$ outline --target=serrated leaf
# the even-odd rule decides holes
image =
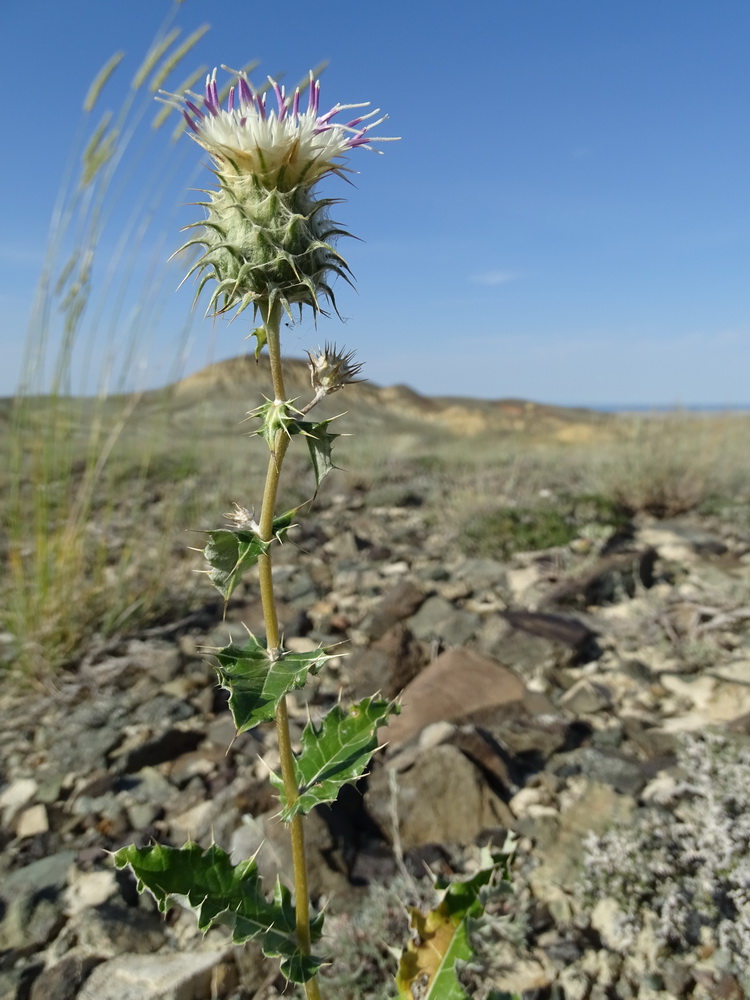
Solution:
[[[208,572],[209,578],[222,595],[226,604],[243,573],[257,563],[258,557],[270,547],[270,542],[264,542],[252,531],[224,528],[207,531],[209,539],[203,551],[211,568]]]
[[[459,982],[455,969],[456,961],[468,961],[473,953],[469,935],[469,923],[483,913],[482,891],[497,877],[507,877],[507,854],[491,855],[485,851],[482,867],[470,878],[448,884],[437,907],[425,914],[413,907],[410,911],[410,925],[414,939],[409,942],[402,955],[396,979],[399,996],[407,1000],[468,1000],[468,995]]]
[[[231,927],[233,944],[241,944],[257,938],[266,957],[281,957],[281,971],[291,982],[304,983],[314,975],[323,961],[320,957],[302,954],[296,941],[296,916],[290,892],[277,881],[272,902],[266,899],[254,858],[232,866],[229,854],[215,845],[204,851],[198,844],[188,843],[180,849],[158,845],[142,848],[130,844],[113,855],[116,868],[130,867],[136,877],[138,892],[148,890],[154,897],[162,913],[175,903],[186,904],[196,912],[199,928],[204,932],[217,923]],[[319,917],[311,928],[312,939],[319,938],[323,922]]]
[[[238,732],[243,732],[259,724],[273,719],[278,704],[289,691],[303,686],[310,672],[315,674],[330,657],[323,648],[309,652],[282,651],[278,659],[270,659],[266,646],[251,634],[244,646],[231,644],[215,653],[218,662],[217,671],[221,685],[230,692],[229,704]]]
[[[317,804],[334,801],[343,785],[355,781],[361,777],[378,745],[377,730],[389,715],[397,713],[400,708],[392,702],[365,698],[347,711],[337,704],[327,713],[318,729],[311,721],[306,725],[301,737],[301,753],[295,757],[294,765],[299,797],[290,808],[282,781],[275,775],[270,778],[277,788],[282,806],[281,819],[286,823],[297,813],[307,814]]]
[[[291,433],[300,433],[306,438],[316,482],[316,492],[325,476],[335,468],[336,468],[332,461],[332,446],[336,438],[341,435],[329,432],[328,426],[335,417],[331,417],[319,422],[297,421],[290,429]]]
[[[226,603],[245,572],[257,563],[259,556],[268,551],[271,543],[262,541],[254,531],[246,528],[223,528],[208,531],[209,540],[203,551],[205,557],[211,568],[208,572],[209,578],[222,595]],[[275,518],[273,522],[274,537],[282,541],[292,524],[298,508],[294,508]]]

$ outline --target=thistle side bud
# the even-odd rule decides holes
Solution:
[[[318,398],[339,390],[348,384],[365,381],[356,377],[363,368],[363,363],[352,363],[355,351],[339,351],[336,344],[326,343],[322,350],[319,346],[317,354],[307,352],[309,360],[312,387],[315,391]]]

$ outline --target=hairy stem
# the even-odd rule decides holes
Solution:
[[[311,954],[309,897],[302,817],[296,813],[290,823],[290,828],[295,894],[297,942],[303,954]],[[273,536],[273,525],[281,468],[290,438],[282,431],[278,431],[268,465],[259,526],[260,539],[271,542]],[[260,590],[269,656],[279,656],[281,643],[273,584],[271,548],[258,559]],[[287,802],[291,807],[299,796],[295,776],[286,699],[282,698],[278,705],[275,718],[282,776]],[[280,333],[281,307],[276,305],[269,309],[261,308],[266,334],[275,401],[285,401],[285,392],[280,347]],[[307,1000],[321,1000],[317,980],[313,978],[305,984]]]

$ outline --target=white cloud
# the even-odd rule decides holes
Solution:
[[[519,280],[521,276],[520,272],[509,270],[494,270],[476,274],[471,276],[470,280],[474,283],[490,286],[498,286],[510,283]]]

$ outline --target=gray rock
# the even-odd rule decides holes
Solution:
[[[103,762],[121,741],[123,732],[127,723],[127,710],[125,705],[113,705],[110,724],[98,723],[102,716],[98,711],[90,717],[96,721],[89,724],[73,719],[69,719],[57,738],[48,748],[48,756],[60,771],[78,774],[86,774],[101,767]]]
[[[479,558],[467,558],[458,568],[455,574],[456,578],[466,580],[475,591],[484,589],[497,590],[504,590],[507,586],[507,565],[494,559],[477,557]]]
[[[426,600],[417,613],[408,619],[409,627],[416,637],[429,641],[437,639],[450,646],[459,646],[464,644],[475,635],[481,622],[477,615],[457,608],[443,597],[435,595]]]
[[[620,795],[607,785],[590,783],[585,784],[579,795],[562,810],[559,821],[559,830],[554,839],[545,845],[540,864],[530,873],[529,880],[533,892],[539,899],[557,910],[561,918],[566,910],[570,921],[572,915],[564,889],[575,885],[580,875],[580,868],[583,856],[583,839],[588,832],[601,834],[613,823],[626,823],[632,815],[635,808],[635,801],[632,797]]]
[[[612,706],[613,698],[612,693],[606,684],[594,681],[587,677],[582,677],[570,688],[563,694],[559,701],[560,706],[577,715],[597,713]]]
[[[65,922],[61,900],[48,898],[26,891],[12,898],[8,905],[0,927],[0,950],[7,949],[26,955],[38,950],[54,938],[61,930]]]
[[[117,755],[117,769],[124,773],[138,772],[147,767],[152,767],[175,759],[185,753],[195,750],[205,736],[200,728],[191,729],[172,727],[164,731],[154,734],[145,739],[137,740]],[[193,715],[195,710],[188,703],[180,702]]]
[[[303,568],[293,574],[291,580],[284,586],[284,596],[287,601],[294,604],[303,604],[305,607],[310,604],[316,599],[318,592],[317,587],[315,582],[307,570]]]
[[[377,640],[396,624],[415,614],[426,598],[423,591],[413,580],[407,579],[401,581],[384,594],[381,600],[366,616],[361,624],[360,629],[366,637],[372,640]]]
[[[0,896],[9,901],[16,895],[22,893],[59,892],[67,883],[69,870],[75,859],[75,851],[65,850],[31,863],[8,874],[0,883]]]
[[[649,777],[641,763],[625,757],[617,752],[596,747],[580,747],[569,752],[557,755],[551,763],[551,768],[558,776],[565,777],[582,773],[590,781],[608,785],[623,794],[634,795],[641,791]]]
[[[7,970],[0,971],[0,1000],[28,1000],[31,986],[34,980],[42,970],[42,964],[34,962],[24,966],[20,966]]]
[[[194,952],[155,955],[123,954],[100,965],[94,969],[78,995],[79,1000],[203,1000],[211,995],[211,984],[213,972],[224,962],[226,953],[222,951]]]
[[[102,961],[94,956],[68,955],[56,964],[44,969],[32,985],[28,1000],[75,1000],[81,987],[94,968]]]
[[[518,764],[539,767],[555,753],[568,747],[578,745],[589,731],[585,725],[569,722],[560,715],[546,697],[531,691],[524,691],[522,700],[487,706],[476,713],[475,722],[494,737],[507,751],[515,757]]]
[[[78,950],[102,958],[113,958],[124,953],[150,954],[164,946],[167,934],[167,925],[159,912],[125,906],[117,900],[111,900],[101,905],[81,911],[71,923],[69,932],[76,940]]]
[[[531,635],[512,629],[505,619],[498,616],[492,616],[483,625],[477,637],[476,646],[483,653],[508,665],[521,677],[528,680],[546,676],[557,661],[558,657],[554,644],[545,638]]]
[[[138,671],[144,674],[160,683],[166,683],[176,677],[182,666],[182,658],[179,648],[175,643],[158,639],[148,641],[133,639],[128,643],[126,656],[131,671]]]
[[[162,724],[180,722],[195,715],[195,709],[190,703],[172,695],[163,693],[159,693],[140,705],[133,714],[133,721],[150,724]]]

